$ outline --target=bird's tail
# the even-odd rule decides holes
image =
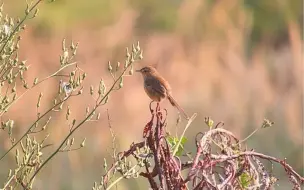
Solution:
[[[176,107],[179,111],[180,112],[181,112],[183,116],[187,119],[189,119],[188,115],[185,113],[185,112],[179,105],[175,100],[169,93],[167,96],[167,97],[169,101],[172,105],[172,106]]]

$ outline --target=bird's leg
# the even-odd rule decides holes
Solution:
[[[154,109],[153,111],[152,104],[154,101],[155,100],[152,100],[149,105],[149,108],[152,115],[153,115]]]
[[[160,112],[160,106],[159,102],[157,102],[156,111],[156,112]]]

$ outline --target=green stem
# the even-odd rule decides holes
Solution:
[[[72,62],[74,63],[70,63],[63,66],[61,68],[51,75],[45,78],[38,82],[37,83],[35,86],[45,81],[46,80],[55,76],[61,71],[64,69],[77,63],[78,62]]]
[[[0,189],[1,190],[5,190],[6,188],[7,187],[8,187],[10,183],[14,178],[17,179],[17,175],[19,171],[22,171],[26,166],[27,168],[27,165],[31,159],[34,154],[35,150],[33,150],[30,155],[27,159],[24,165],[23,165],[15,170],[14,173],[6,183],[2,189]],[[39,146],[38,144],[37,146]]]
[[[38,0],[29,10],[29,11],[24,17],[18,24],[5,42],[0,51],[0,54],[2,54],[4,50],[4,49],[9,41],[10,41],[17,31],[20,26],[22,25],[29,15],[29,13],[33,11],[33,9],[37,7],[38,5],[42,0]]]
[[[68,99],[70,96],[69,97],[63,100],[56,104],[48,110],[35,121],[28,129],[24,134],[16,143],[12,145],[10,149],[5,152],[0,158],[1,161],[14,147],[18,145],[25,136],[30,132],[37,122],[50,112],[57,106],[59,105]]]
[[[54,73],[53,74],[46,77],[30,88],[25,91],[17,98],[5,107],[3,110],[7,110],[10,106],[17,102],[22,97],[30,90],[37,86],[41,83],[55,76],[59,76],[57,74],[64,69],[77,63],[75,62],[68,64],[62,67]],[[0,117],[5,113],[4,111],[0,113]]]
[[[105,189],[108,190],[110,189],[121,180],[125,177],[128,173],[129,172],[136,168],[137,165],[134,165],[133,167],[129,169],[126,173],[118,178]]]
[[[184,137],[186,131],[195,118],[196,118],[197,114],[198,113],[194,113],[188,121],[186,127],[185,127],[181,136],[179,139],[178,143],[175,145],[175,148],[173,152],[173,158],[177,152],[183,137]]]
[[[252,136],[260,129],[262,128],[260,127],[257,128],[249,135],[244,139],[238,142],[236,145],[240,144],[246,141]]]
[[[0,190],[4,190],[8,187],[10,183],[16,176],[15,175],[17,174],[12,174],[12,175],[8,181],[6,183],[2,189],[0,189]],[[17,169],[15,172],[17,173],[20,169]]]
[[[61,148],[74,132],[88,120],[93,114],[96,110],[109,95],[113,90],[115,86],[123,75],[130,66],[131,64],[125,68],[121,74],[114,82],[111,87],[105,95],[88,115],[72,130],[70,132],[58,147],[42,164],[36,171],[31,178],[28,184],[30,184],[34,178],[49,161],[59,152]]]

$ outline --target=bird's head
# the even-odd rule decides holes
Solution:
[[[147,76],[152,75],[158,71],[153,67],[151,66],[147,66],[145,67],[141,68],[143,69],[137,70],[136,71],[136,72],[140,72],[143,76]]]

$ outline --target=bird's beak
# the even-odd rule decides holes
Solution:
[[[141,70],[134,70],[137,72],[141,72]]]

